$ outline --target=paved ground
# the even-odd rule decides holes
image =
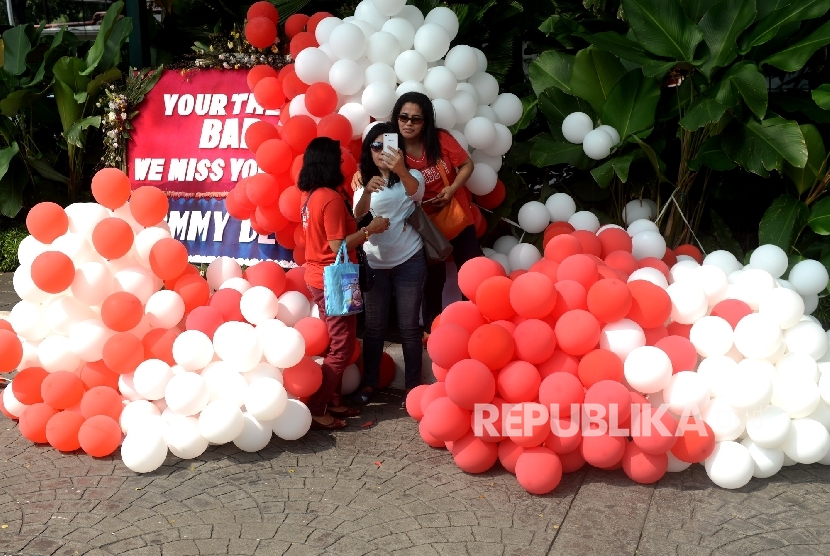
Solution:
[[[474,477],[458,471],[446,450],[433,450],[421,442],[416,425],[399,407],[400,397],[392,391],[344,430],[333,434],[312,432],[296,443],[275,440],[261,453],[247,454],[227,446],[210,448],[200,459],[184,461],[170,456],[163,467],[151,474],[137,476],[125,468],[117,457],[97,459],[81,454],[62,454],[22,439],[14,423],[0,416],[0,555],[144,555],[173,556],[218,554],[255,555],[335,554],[490,555],[567,555],[830,554],[830,467],[791,466],[772,479],[756,480],[737,492],[714,488],[700,465],[668,476],[653,486],[634,485],[621,471],[607,472],[587,468],[564,477],[556,491],[548,496],[532,496],[521,490],[514,477],[499,467]],[[376,425],[362,429],[361,425],[377,419]]]

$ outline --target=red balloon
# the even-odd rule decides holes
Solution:
[[[576,376],[578,371],[579,358],[566,353],[560,349],[556,349],[550,358],[544,362],[537,365],[540,375],[543,380],[555,372],[565,372]]]
[[[260,144],[256,152],[256,159],[257,163],[265,172],[275,175],[284,173],[288,171],[293,161],[292,149],[287,142],[276,138],[266,140]],[[276,195],[270,195],[274,198],[268,203],[264,198],[261,203],[254,203],[261,206],[273,203],[276,199]]]
[[[609,350],[601,349],[596,349],[584,355],[579,363],[578,370],[578,378],[585,388],[589,388],[600,381],[609,380],[622,383],[624,376],[624,370],[623,363],[617,355]]]
[[[84,392],[84,385],[80,378],[73,373],[65,371],[57,371],[48,375],[43,381],[41,385],[41,395],[45,403],[56,409],[66,409],[74,406],[80,402]]]
[[[511,424],[506,431],[513,442],[525,448],[531,448],[541,445],[545,440],[550,432],[550,422],[547,408],[535,402],[526,402],[512,406],[508,411],[509,419]]]
[[[672,454],[678,459],[687,463],[698,463],[709,457],[715,449],[715,437],[714,433],[709,425],[701,419],[696,417],[691,417],[685,423],[681,423],[679,427],[682,434],[671,449]]]
[[[396,373],[396,366],[394,361],[388,353],[382,352],[379,371],[378,389],[384,389],[389,387],[394,380]]]
[[[562,465],[563,473],[572,473],[578,471],[584,466],[586,462],[582,454],[581,448],[578,448],[566,454],[559,454],[560,460]]]
[[[580,446],[582,455],[586,462],[596,467],[605,468],[611,467],[620,462],[624,454],[626,446],[626,439],[622,436],[611,436],[607,433],[599,435],[594,434],[598,431],[592,430],[592,434],[584,434]],[[590,426],[594,430],[595,425]]]
[[[322,117],[329,115],[337,108],[337,94],[333,87],[327,83],[323,82],[319,82],[311,85],[306,92],[305,97],[305,105],[308,110],[313,116]]]
[[[607,228],[597,235],[597,239],[601,242],[601,252],[600,257],[606,259],[612,253],[618,251],[626,252],[630,254],[632,250],[632,239],[626,230],[618,228]]]
[[[703,264],[703,256],[701,252],[698,248],[693,245],[689,244],[683,244],[673,249],[674,254],[677,256],[684,255],[692,257],[699,264]]]
[[[571,280],[561,280],[556,283],[555,286],[559,294],[554,308],[545,320],[553,325],[567,312],[573,310],[588,310],[587,301],[587,290],[578,282]]]
[[[453,403],[464,409],[473,410],[476,404],[483,404],[490,403],[496,392],[496,380],[488,367],[475,359],[465,359],[457,363],[450,368],[445,381],[445,388],[447,395]]]
[[[279,20],[278,11],[276,7],[269,2],[263,0],[256,2],[250,6],[247,12],[247,19],[252,19],[256,17],[264,17],[270,20],[275,25],[277,25]]]
[[[31,267],[31,274],[34,284],[40,289],[47,293],[56,294],[63,292],[70,287],[75,275],[75,270],[73,262],[68,256],[61,252],[55,251],[47,251],[38,255],[34,260]]]
[[[465,328],[471,334],[480,326],[486,324],[486,320],[474,303],[467,301],[458,301],[448,305],[441,314],[441,325],[452,324],[456,324]]]
[[[471,429],[471,415],[469,411],[459,407],[447,397],[440,397],[431,402],[424,412],[424,416],[421,422],[427,432],[436,439],[444,441],[454,441],[460,439]]]
[[[297,322],[294,326],[295,330],[299,331],[304,338],[306,347],[305,356],[315,356],[321,354],[328,347],[330,339],[327,326],[321,319],[312,317],[306,317]]]
[[[419,385],[410,391],[407,395],[405,400],[407,413],[416,421],[420,421],[423,417],[423,412],[420,407],[422,398],[429,386],[427,385]]]
[[[295,157],[292,163],[290,174],[292,181],[296,184],[298,180],[303,164],[304,159],[303,154],[300,154]]]
[[[168,213],[169,203],[167,196],[161,189],[153,186],[142,186],[133,191],[130,200],[129,208],[132,215],[136,222],[143,226],[147,227],[154,226],[161,222]]]
[[[252,152],[256,153],[261,145],[268,140],[279,138],[279,132],[278,128],[269,122],[261,121],[257,121],[250,125],[245,132],[244,140],[246,145]]]
[[[320,388],[323,380],[322,367],[309,357],[304,357],[298,364],[283,371],[283,382],[285,390],[296,397],[301,397],[310,396]]]
[[[583,247],[579,240],[575,237],[569,234],[562,234],[554,237],[547,242],[545,246],[544,253],[545,258],[555,261],[555,262],[560,263],[570,256],[583,253]]]
[[[557,262],[546,258],[542,258],[530,267],[529,272],[536,272],[544,274],[549,277],[554,284],[557,282],[557,273],[559,265]]]
[[[566,454],[578,449],[582,440],[582,436],[579,419],[575,419],[572,417],[551,417],[551,432],[545,440],[545,447],[558,454]]]
[[[720,317],[727,321],[734,330],[740,320],[753,312],[749,305],[742,301],[735,299],[727,299],[717,303],[711,310],[711,315]]]
[[[296,248],[296,245],[294,239],[294,232],[298,224],[291,222],[289,222],[286,226],[275,234],[277,243],[287,249],[292,250]]]
[[[434,363],[433,362],[431,366],[433,374],[437,381],[444,382],[449,371],[449,370],[441,367]]]
[[[431,403],[437,399],[442,397],[446,397],[446,391],[444,382],[439,382],[428,386],[428,387],[421,396],[420,407],[421,413],[424,414]]]
[[[100,386],[105,386],[115,390],[118,390],[118,374],[111,371],[101,359],[100,361],[86,363],[81,369],[80,374],[81,379],[87,389],[91,389]]]
[[[0,373],[6,373],[15,370],[22,360],[23,354],[22,344],[16,334],[5,329],[0,329]]]
[[[692,324],[683,324],[675,322],[671,322],[667,327],[667,331],[669,336],[677,336],[689,339],[691,330]]]
[[[133,372],[144,359],[144,346],[141,340],[129,333],[118,333],[108,339],[103,348],[103,360],[107,367],[119,374],[128,374]]]
[[[47,443],[46,428],[48,422],[58,411],[46,403],[37,403],[28,406],[22,411],[19,421],[19,430],[22,436],[28,440],[35,443]]]
[[[253,286],[263,286],[269,288],[274,294],[278,296],[285,292],[286,284],[286,273],[284,269],[276,263],[272,261],[262,261],[245,269],[244,277]]]
[[[322,20],[332,16],[332,14],[325,12],[316,12],[311,16],[307,22],[307,31],[313,34],[315,33],[317,26]]]
[[[217,329],[225,322],[222,317],[221,313],[215,308],[210,306],[202,306],[196,308],[186,317],[185,326],[186,330],[198,330],[202,332],[212,340]]]
[[[144,309],[139,299],[133,294],[126,292],[115,292],[107,297],[104,301],[101,307],[101,318],[104,324],[109,328],[117,332],[126,332],[135,328],[140,322],[144,314]]]
[[[277,201],[280,191],[279,185],[276,179],[271,175],[267,173],[260,173],[249,177],[246,186],[246,193],[251,201],[258,206],[267,206]],[[260,151],[261,153],[267,148],[264,144]],[[278,140],[266,141],[266,144],[272,141],[280,141]]]
[[[245,37],[251,45],[256,48],[263,49],[267,48],[273,45],[277,38],[277,31],[276,24],[267,17],[255,17],[247,21],[244,29]]]
[[[557,274],[559,280],[574,280],[578,282],[587,290],[597,281],[598,277],[597,265],[593,259],[586,255],[575,254],[568,257],[561,262]]]
[[[616,322],[626,317],[630,310],[632,303],[631,293],[626,284],[620,280],[610,279],[603,279],[596,282],[589,290],[587,296],[587,303],[589,311],[600,321],[604,323]]]
[[[510,362],[513,358],[515,346],[511,332],[497,324],[486,324],[477,328],[472,334],[468,343],[468,350],[471,358],[479,361],[492,371],[499,370]]]
[[[309,116],[301,115],[291,116],[284,126],[281,134],[283,139],[291,148],[294,153],[298,155],[304,152],[310,142],[317,137],[317,127],[315,121]]]
[[[272,67],[268,65],[256,65],[249,70],[246,78],[249,89],[253,92],[257,84],[263,79],[267,77],[271,77],[278,78],[278,72]]]
[[[662,260],[652,257],[647,257],[642,259],[638,263],[638,268],[652,268],[657,270],[661,272],[668,281],[670,278],[669,267]]]
[[[9,321],[4,319],[5,318],[0,318],[0,330],[5,330],[14,333],[14,329]]]
[[[210,297],[210,288],[206,280],[198,275],[188,275],[184,276],[177,281],[174,289],[182,298],[185,304],[185,315],[197,307],[207,305]]]
[[[301,94],[305,93],[309,86],[300,80],[296,73],[290,71],[282,81],[283,85],[283,90],[287,99],[291,100]],[[290,118],[289,106],[287,102],[281,109],[280,117],[280,121],[283,126],[288,122]],[[308,42],[305,38],[306,33],[300,33],[290,42],[293,48],[295,41]],[[312,36],[313,44],[307,45],[313,47],[318,46]],[[305,49],[307,46],[303,46]]]
[[[85,420],[82,415],[74,411],[61,411],[52,416],[46,424],[45,431],[46,441],[56,449],[63,452],[70,452],[80,449],[80,444],[78,437],[79,430]]]
[[[163,280],[173,279],[181,275],[184,271],[188,263],[186,247],[176,239],[170,238],[163,238],[155,243],[150,251],[149,258],[150,267],[154,274]]]
[[[509,472],[515,474],[515,469],[518,459],[525,450],[525,449],[508,438],[500,442],[498,446],[498,454],[499,460],[503,467]]]
[[[305,239],[305,232],[301,225],[297,225],[294,229],[294,237],[295,249],[302,252],[304,254],[306,242]]]
[[[580,243],[582,247],[582,252],[586,254],[592,255],[597,257],[601,257],[602,251],[602,244],[595,233],[585,230],[577,230],[569,234],[576,238]]]
[[[535,365],[542,363],[551,357],[557,345],[557,341],[552,328],[548,324],[543,321],[534,319],[528,319],[517,326],[513,335],[515,344],[515,352],[516,358]]]
[[[602,406],[604,409],[604,416],[598,415],[594,418],[600,419],[610,424],[616,424],[618,427],[626,421],[631,416],[631,398],[626,387],[619,382],[611,380],[604,380],[596,383],[586,390],[584,403],[587,405]],[[600,464],[599,467],[605,467]]]
[[[434,328],[427,342],[427,350],[432,361],[444,368],[449,369],[456,363],[464,359],[469,359],[468,345],[471,335],[466,329],[457,324],[441,324],[438,328]]]
[[[318,137],[328,137],[334,140],[339,141],[341,145],[347,144],[351,139],[353,131],[350,121],[344,116],[338,113],[328,113],[318,122],[317,127]],[[308,108],[308,93],[306,96],[306,104]]]
[[[118,421],[124,406],[122,402],[122,396],[115,390],[106,386],[98,386],[87,391],[83,396],[80,403],[80,410],[84,418],[89,418],[95,415],[106,415],[117,421]]]
[[[64,210],[60,205],[50,202],[41,202],[32,207],[26,217],[26,225],[30,234],[41,243],[50,244],[56,239],[64,234],[68,231],[69,220]]]
[[[122,437],[122,432],[118,422],[106,415],[96,415],[86,420],[80,428],[78,435],[80,446],[86,453],[94,457],[104,457],[114,452],[121,443]]]
[[[27,405],[31,405],[44,402],[41,393],[41,385],[49,373],[40,367],[29,367],[17,373],[10,385],[15,398],[21,403]]]
[[[357,162],[352,154],[345,148],[341,146],[341,172],[344,177],[344,182],[341,186],[342,193],[345,193],[345,198],[351,198],[352,194],[351,187],[351,178],[357,171]]]
[[[259,206],[256,208],[254,217],[261,226],[272,232],[279,232],[288,225],[288,221],[279,209],[279,200],[267,206]]]
[[[538,390],[539,402],[550,410],[552,417],[562,418],[571,416],[574,410],[574,406],[580,406],[584,402],[585,392],[582,384],[577,377],[569,373],[563,372],[555,372],[545,378],[541,383]],[[579,412],[578,407],[576,409],[578,416]]]
[[[509,319],[515,315],[515,311],[510,302],[510,292],[512,287],[513,281],[505,275],[486,277],[478,286],[474,297],[477,307],[483,316],[492,321]],[[502,274],[505,270],[497,262],[492,261],[501,268]],[[460,285],[461,275],[459,271],[459,283]],[[466,265],[462,266],[462,272]]]
[[[495,395],[490,402],[489,406],[480,412],[478,417],[474,411],[472,424],[474,433],[478,435],[484,442],[498,443],[508,438],[503,432],[503,413],[513,405],[508,404],[502,399]],[[480,421],[477,424],[477,417]]]
[[[536,272],[529,272],[514,279],[510,292],[510,302],[514,310],[520,315],[527,318],[545,318],[553,309],[559,296],[552,280],[544,274]]]
[[[433,448],[446,448],[445,442],[436,438],[429,433],[425,428],[423,420],[419,424],[419,433],[423,441],[428,445]]]
[[[488,210],[494,210],[500,206],[504,201],[506,197],[506,188],[503,182],[499,179],[496,184],[495,188],[488,194],[481,196],[475,196],[476,203],[481,207]]]
[[[498,459],[498,445],[494,443],[483,441],[483,439],[476,437],[471,431],[461,438],[453,442],[451,450],[454,461],[459,468],[466,473],[476,474],[488,471],[495,463]]]
[[[663,257],[661,260],[669,268],[673,267],[677,262],[677,258],[675,254],[671,249],[667,248]]]
[[[171,366],[176,364],[172,354],[172,347],[175,340],[181,332],[178,328],[174,327],[169,329],[152,329],[142,338],[141,342],[144,355],[144,359],[159,359]]]
[[[309,16],[304,14],[294,14],[289,16],[285,22],[285,32],[289,39],[293,38],[296,35],[304,30],[309,19]]]
[[[658,454],[653,454],[645,452],[634,442],[628,442],[622,460],[622,467],[627,476],[634,481],[641,484],[650,484],[656,482],[665,475],[668,465],[668,458],[665,452]]]
[[[655,346],[665,352],[668,356],[672,365],[673,374],[683,371],[693,371],[697,368],[698,356],[696,350],[693,344],[685,337],[669,335],[656,343]]]
[[[267,110],[276,110],[281,108],[285,102],[286,98],[282,84],[278,78],[274,75],[260,79],[256,84],[253,90],[253,94],[256,101],[261,107]]]
[[[224,198],[225,208],[232,217],[241,220],[245,220],[249,219],[252,213],[252,209],[244,207],[238,202],[235,194],[238,183],[237,186]]]
[[[636,280],[627,284],[632,296],[632,305],[627,317],[639,325],[644,329],[657,327],[664,324],[671,314],[672,304],[668,294],[660,287],[650,282],[643,280]]]
[[[111,210],[117,209],[125,204],[130,197],[131,187],[129,179],[125,173],[119,169],[115,168],[104,168],[95,173],[92,179],[91,186],[92,194],[96,201],[103,206]]]
[[[653,327],[655,328],[644,329],[643,331],[646,337],[646,346],[655,346],[656,343],[662,339],[668,336],[668,329],[664,326]]]
[[[552,451],[546,448],[539,447],[526,449],[518,459],[515,469],[518,482],[524,489],[533,494],[543,495],[553,491],[560,482],[562,477],[562,467],[559,457]]]
[[[630,429],[633,442],[643,451],[649,454],[664,454],[673,448],[677,440],[677,420],[666,410],[661,411],[646,404],[640,406],[638,411],[632,416]]]
[[[543,234],[543,245],[547,245],[551,239],[559,235],[567,235],[574,231],[575,231],[574,227],[563,221],[551,223],[546,229]]]
[[[581,310],[573,310],[565,313],[556,323],[555,331],[558,344],[563,351],[572,355],[579,356],[586,354],[598,345],[601,331],[599,322],[591,313]]]
[[[301,211],[302,207],[301,200],[302,194],[297,187],[292,186],[283,191],[280,195],[279,202],[280,210],[289,222],[299,223],[302,221]]]
[[[631,253],[626,251],[618,250],[607,255],[604,260],[605,264],[609,267],[629,275],[638,269],[638,263]]]
[[[286,273],[286,291],[297,291],[301,293],[309,299],[311,299],[311,295],[305,282],[305,267],[297,267],[289,269]]]
[[[538,396],[541,379],[539,373],[535,366],[525,361],[514,361],[509,363],[499,372],[497,381],[499,394],[501,398],[510,403],[516,403],[532,401]]]

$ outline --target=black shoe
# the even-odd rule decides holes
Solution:
[[[369,403],[376,392],[373,390],[365,390],[365,389],[353,395],[353,402],[359,405],[365,405]]]

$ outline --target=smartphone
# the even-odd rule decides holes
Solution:
[[[383,133],[383,147],[385,152],[390,152],[388,151],[396,152],[398,148],[398,133]]]

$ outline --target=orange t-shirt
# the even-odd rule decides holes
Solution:
[[[306,207],[302,214],[306,241],[305,249],[306,263],[305,282],[316,289],[323,289],[323,269],[335,262],[336,253],[331,250],[328,240],[341,240],[357,231],[357,223],[347,209],[343,198],[338,192],[326,187],[321,187],[310,193],[303,193],[301,200],[301,205]],[[349,257],[352,262],[357,263],[355,250],[349,250]]]
[[[417,159],[407,154],[406,160],[407,168],[418,170],[423,174],[425,184],[424,201],[435,197],[448,185],[453,183],[457,176],[457,169],[469,158],[469,154],[448,131],[440,129],[438,135],[441,152],[441,158],[449,183],[445,185],[438,166],[439,162],[430,166],[427,162],[425,149],[422,153],[421,157]],[[469,222],[473,224],[474,220],[470,206],[472,197],[467,187],[460,187],[454,196],[462,207]],[[429,212],[430,206],[427,204],[422,207]]]

